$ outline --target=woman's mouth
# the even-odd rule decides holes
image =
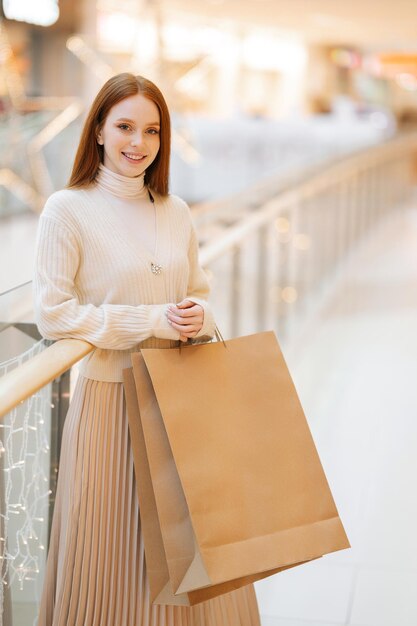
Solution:
[[[132,153],[126,153],[122,152],[123,156],[131,163],[139,163],[143,161],[146,157],[147,155],[138,154]]]

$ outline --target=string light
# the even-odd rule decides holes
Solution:
[[[290,304],[294,303],[297,299],[298,295],[297,291],[294,287],[290,286],[287,286],[282,289],[281,294],[282,300],[287,303]]]
[[[49,419],[45,418],[50,414],[50,386],[48,385],[5,416],[0,426],[0,467],[3,471],[0,477],[4,484],[3,499],[1,503],[0,526],[0,626],[3,622],[5,589],[10,588],[14,602],[24,602],[29,592],[39,598],[42,583],[41,576],[46,559],[45,544],[47,529],[49,497],[52,492],[49,488]],[[43,350],[46,342],[40,341],[19,357],[0,364],[0,376]]]

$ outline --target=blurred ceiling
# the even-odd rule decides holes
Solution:
[[[308,41],[327,44],[354,44],[363,47],[371,47],[395,49],[417,49],[417,0],[227,0],[160,0],[161,7],[172,15],[179,11],[190,14],[194,13],[211,19],[236,20],[248,23],[283,29],[303,36]]]
[[[362,48],[372,48],[393,51],[417,52],[417,0],[160,0],[108,0],[108,4],[114,5],[116,10],[136,9],[140,14],[141,4],[147,14],[154,9],[171,18],[181,19],[181,14],[188,17],[193,15],[214,25],[221,21],[226,23],[241,24],[242,32],[245,32],[245,24],[269,27],[298,35],[310,42],[334,45],[356,45]],[[90,13],[90,8],[94,6],[95,0],[59,0],[60,17],[57,23],[50,27],[53,31],[75,32],[79,30],[81,19]]]

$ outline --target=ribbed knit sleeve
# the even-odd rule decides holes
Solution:
[[[212,338],[215,333],[215,322],[212,310],[207,300],[210,290],[208,279],[204,269],[200,266],[198,253],[199,249],[197,234],[193,223],[191,221],[191,229],[188,253],[189,266],[190,270],[187,293],[187,298],[197,304],[200,304],[204,310],[204,318],[202,327],[195,337],[207,336]]]
[[[102,304],[98,306],[91,304],[80,304],[77,298],[75,280],[80,261],[80,252],[77,238],[70,228],[53,218],[41,215],[38,227],[33,278],[33,300],[36,324],[43,338],[52,339],[73,338],[86,340],[98,348],[117,350],[126,350],[150,337],[177,340],[180,333],[171,327],[165,315],[167,304],[143,305]]]

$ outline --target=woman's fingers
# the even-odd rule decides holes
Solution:
[[[173,306],[175,306],[178,308],[185,309],[197,306],[202,306],[200,305],[195,305],[197,304],[192,301],[187,299],[185,299],[179,303]]]
[[[198,316],[188,317],[183,317],[171,314],[167,315],[168,320],[172,321],[178,324],[185,325],[190,325],[201,324],[202,322],[202,318]]]
[[[180,308],[176,306],[168,306],[168,312],[178,316],[184,317],[203,316],[204,312],[203,308],[199,305],[194,305],[190,307],[186,308]]]
[[[168,321],[174,329],[178,330],[182,334],[195,333],[199,331],[201,327],[195,324],[186,324],[188,325],[181,324],[168,320]]]
[[[201,307],[196,306],[181,310],[177,308],[174,309],[170,307],[167,312],[167,319],[178,324],[183,325],[196,324],[202,326],[204,317],[204,312]]]
[[[175,306],[169,306],[166,314],[168,321],[174,329],[178,330],[180,334],[186,337],[192,337],[197,334],[203,325],[204,317],[204,309],[199,305],[194,305],[187,308],[181,309]]]

